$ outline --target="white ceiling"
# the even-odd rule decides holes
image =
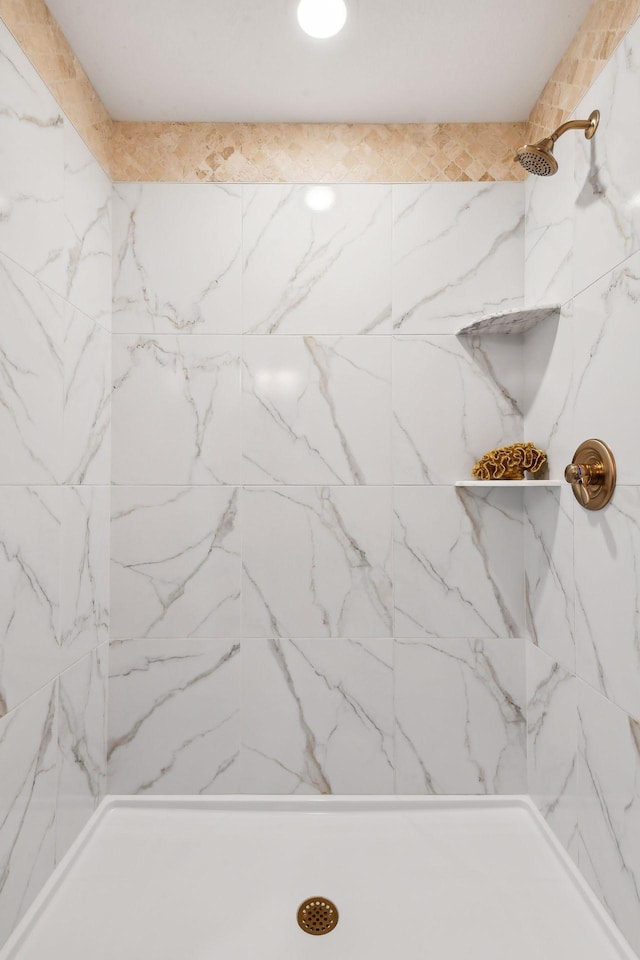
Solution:
[[[296,0],[46,0],[112,116],[121,120],[285,122],[428,122],[513,121],[525,119],[584,16],[592,0],[346,0],[350,12],[344,30],[331,40],[313,40],[302,33],[296,21]]]

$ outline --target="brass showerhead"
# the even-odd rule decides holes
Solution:
[[[553,154],[553,149],[557,139],[570,129],[577,129],[584,130],[584,134],[587,139],[592,139],[597,129],[600,117],[599,110],[594,110],[586,121],[569,121],[563,124],[548,137],[546,137],[534,144],[526,144],[518,149],[515,159],[529,172],[538,176],[549,176],[555,174],[558,169],[558,164]]]

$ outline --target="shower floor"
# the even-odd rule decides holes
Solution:
[[[399,959],[404,960],[604,960],[634,957],[527,799],[403,798],[226,798],[112,798],[104,802],[0,955],[0,960],[240,960]],[[341,915],[336,929],[323,936],[310,936],[297,927],[296,912],[302,901],[311,896],[329,897]]]

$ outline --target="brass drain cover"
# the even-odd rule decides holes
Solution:
[[[338,922],[339,916],[337,908],[333,902],[323,897],[313,897],[304,901],[300,906],[297,913],[297,921],[301,929],[310,935],[317,936],[326,934],[333,930]]]

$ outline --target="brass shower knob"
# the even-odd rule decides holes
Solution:
[[[582,443],[575,451],[572,462],[565,468],[565,480],[571,484],[576,499],[588,510],[600,510],[611,500],[616,484],[616,464],[612,451],[604,442],[596,439],[591,439]]]

